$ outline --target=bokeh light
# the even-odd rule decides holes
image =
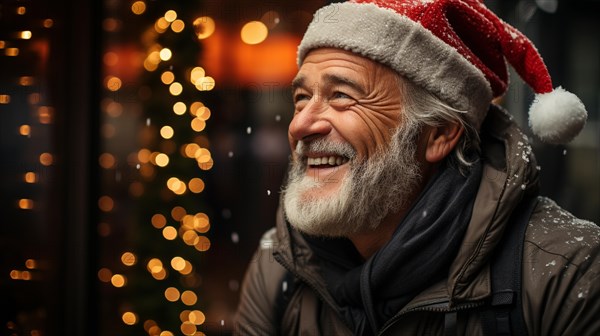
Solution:
[[[212,18],[207,16],[196,18],[193,23],[194,30],[198,39],[205,39],[211,36],[215,32],[216,28],[215,22]]]
[[[244,43],[253,45],[258,44],[262,42],[267,38],[268,34],[268,29],[266,25],[262,22],[258,21],[252,21],[247,23],[243,26],[240,34],[241,38]]]

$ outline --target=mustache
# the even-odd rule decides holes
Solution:
[[[306,158],[308,153],[324,153],[343,157],[347,158],[351,160],[355,158],[357,154],[356,150],[349,143],[345,142],[338,142],[327,140],[323,138],[307,141],[298,141],[295,151],[298,157],[302,159]]]

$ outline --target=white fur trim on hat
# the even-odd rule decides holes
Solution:
[[[298,66],[300,66],[309,51],[317,48],[330,47],[344,49],[386,65],[447,103],[454,108],[467,113],[467,117],[474,127],[478,130],[486,115],[492,98],[492,91],[489,83],[482,72],[452,47],[444,42],[418,23],[394,11],[371,4],[346,3],[333,3],[317,11],[298,49]]]
[[[570,141],[581,131],[585,124],[587,117],[587,112],[584,105],[578,97],[560,87],[559,87],[548,93],[537,94],[529,110],[529,125],[533,132],[544,142],[551,144],[564,144]]]

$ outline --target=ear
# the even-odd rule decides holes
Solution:
[[[437,127],[431,127],[427,135],[427,140],[425,156],[426,161],[430,163],[436,163],[442,160],[452,152],[460,139],[465,129],[460,124],[454,123],[449,123],[445,125]]]

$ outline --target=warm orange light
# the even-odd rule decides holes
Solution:
[[[166,217],[161,214],[156,214],[152,216],[151,221],[152,225],[156,228],[159,229],[163,228],[166,224]]]
[[[105,81],[106,85],[106,88],[111,91],[117,91],[121,88],[122,84],[122,80],[117,77],[113,76],[108,76]]]
[[[28,172],[24,174],[24,181],[28,183],[35,183],[38,181],[38,177],[36,173],[32,172]]]
[[[0,95],[0,104],[9,104],[10,102],[10,95],[9,95],[4,94]]]
[[[184,102],[176,102],[173,106],[173,112],[178,115],[182,115],[186,113],[187,108]]]
[[[188,321],[182,323],[180,329],[183,334],[187,336],[191,336],[196,334],[197,330],[197,326],[192,323]]]
[[[168,10],[164,15],[165,20],[167,20],[167,22],[172,22],[177,18],[177,14],[176,11],[172,10]]]
[[[171,215],[173,219],[177,221],[181,221],[183,218],[187,213],[187,212],[184,207],[179,206],[175,206],[171,211]]]
[[[179,270],[180,273],[184,275],[188,275],[189,274],[193,271],[193,267],[191,263],[190,262],[186,260],[185,263],[185,267],[184,265],[183,269]]]
[[[213,165],[214,167],[214,162],[211,158],[208,162],[198,162],[198,165],[201,170],[205,170],[206,171],[212,169]]]
[[[204,182],[199,178],[193,178],[188,182],[188,186],[191,192],[196,193],[200,193],[204,190],[205,186]]]
[[[163,265],[160,259],[154,258],[147,262],[147,269],[152,273],[156,273],[163,269]]]
[[[142,163],[148,163],[150,160],[151,153],[150,150],[144,148],[139,151],[137,156],[138,160]]]
[[[267,38],[268,34],[268,29],[265,24],[259,21],[252,21],[245,24],[242,29],[240,34],[243,42],[249,44],[258,44],[262,42]]]
[[[204,104],[201,102],[193,102],[190,107],[190,114],[194,115],[192,116],[197,116],[197,111],[202,107],[204,107]]]
[[[156,32],[160,33],[164,33],[170,24],[164,17],[160,17],[156,22],[154,26]]]
[[[196,67],[192,69],[190,73],[190,82],[195,85],[199,79],[200,79],[206,75],[205,70],[201,67]]]
[[[193,292],[189,290],[185,291],[181,294],[181,299],[184,304],[188,306],[191,306],[196,304],[197,302],[197,295]]]
[[[166,84],[164,85],[168,85],[170,84],[174,81],[175,77],[173,72],[169,71],[166,71],[162,73],[161,78],[162,83]]]
[[[205,315],[202,311],[198,310],[194,310],[189,313],[188,318],[189,322],[193,323],[196,325],[202,325],[205,321]]]
[[[202,91],[210,91],[215,88],[216,83],[214,79],[210,76],[204,76],[206,77],[202,77],[197,80],[195,85],[197,90]]]
[[[194,217],[194,228],[197,232],[201,233],[205,233],[209,231],[210,225],[209,219],[207,215],[203,213],[197,213]]]
[[[179,33],[184,30],[185,26],[185,24],[182,20],[178,19],[174,21],[173,21],[171,25],[171,29],[176,33]]]
[[[29,136],[31,131],[31,127],[28,125],[21,125],[19,129],[19,133],[24,136]]]
[[[40,153],[39,159],[40,163],[45,166],[49,166],[52,165],[53,161],[53,155],[49,153],[42,153],[41,155]]]
[[[112,198],[108,196],[101,196],[98,201],[98,205],[100,209],[101,210],[105,212],[109,212],[113,210],[114,206],[114,202]]]
[[[172,127],[170,126],[163,126],[160,130],[160,132],[161,136],[165,139],[171,139],[173,136],[174,135],[174,131]]]
[[[166,289],[164,293],[165,298],[169,301],[174,302],[178,300],[180,296],[180,293],[178,289],[174,287],[170,287]]]
[[[102,268],[97,272],[99,280],[106,283],[110,282],[113,274],[112,273],[108,268]]]
[[[195,143],[189,143],[191,144],[184,145],[184,150],[185,156],[187,156],[189,158],[194,158],[195,156],[196,151],[200,149],[199,145]]]
[[[174,257],[171,261],[171,266],[174,270],[179,271],[183,270],[185,268],[186,262],[182,257],[176,256],[178,257]]]
[[[52,121],[53,112],[53,108],[48,106],[40,106],[38,109],[38,114],[39,122],[42,124],[50,124]]]
[[[137,260],[136,255],[130,252],[126,252],[122,254],[121,259],[122,263],[127,266],[132,266],[136,264],[137,262]]]
[[[19,79],[19,85],[24,86],[29,86],[33,85],[34,82],[34,78],[31,76],[21,76]]]
[[[167,271],[163,268],[156,272],[151,274],[153,278],[154,278],[157,280],[164,280],[167,276]]]
[[[104,153],[100,155],[99,159],[99,163],[102,168],[107,169],[113,168],[115,166],[116,160],[114,156],[112,154],[108,153]]]
[[[204,130],[206,126],[206,122],[203,120],[198,118],[194,118],[191,122],[191,127],[194,131],[199,132],[203,131]]]
[[[43,22],[43,26],[46,28],[50,28],[52,27],[54,22],[53,21],[52,19],[45,19]]]
[[[201,148],[195,153],[195,157],[199,163],[206,163],[211,160],[211,154],[209,150],[205,148]]]
[[[33,259],[27,259],[25,263],[25,266],[29,269],[36,269],[37,267],[37,262]]]
[[[114,118],[118,117],[122,114],[123,110],[123,106],[121,103],[114,101],[109,101],[105,106],[105,110],[108,115]]]
[[[117,53],[113,52],[106,52],[103,57],[103,61],[105,65],[110,66],[114,66],[118,63],[119,59],[119,57]]]
[[[33,200],[29,199],[20,199],[18,202],[18,207],[22,209],[27,210],[33,209],[34,205],[34,204]]]
[[[120,27],[120,21],[114,18],[107,18],[103,20],[102,25],[102,26],[104,30],[109,32],[113,32],[117,31]]]
[[[32,32],[27,30],[28,31],[21,31],[19,34],[19,38],[24,39],[31,39],[32,35]]]
[[[163,61],[167,61],[171,59],[172,55],[172,51],[168,48],[164,48],[160,50],[159,55],[161,60]]]
[[[146,5],[144,1],[136,1],[132,4],[131,8],[132,12],[137,15],[140,15],[144,13],[146,9]]]
[[[122,319],[125,324],[129,325],[133,325],[137,323],[137,315],[132,312],[126,312],[122,315]]]
[[[201,107],[197,110],[197,114],[196,115],[198,119],[205,120],[205,121],[209,119],[211,115],[211,111],[208,107],[204,106],[202,107]]]
[[[166,154],[162,153],[161,153],[157,155],[155,159],[156,165],[160,167],[164,167],[168,165],[169,163],[169,158]]]
[[[205,39],[211,36],[215,31],[216,27],[215,22],[212,18],[207,16],[203,16],[198,18],[194,20],[193,24],[196,35],[199,39]]]
[[[209,250],[210,248],[211,243],[209,239],[207,237],[203,236],[199,236],[198,242],[196,243],[195,248],[199,251],[203,252]]]
[[[17,9],[17,14],[20,15],[24,15],[26,12],[26,7],[22,6],[19,6]]]
[[[181,84],[177,82],[173,82],[169,87],[169,91],[173,96],[177,96],[181,94],[183,90],[183,88]]]
[[[198,234],[197,234],[192,230],[186,230],[182,236],[182,239],[187,245],[192,246],[196,244],[198,239]]]
[[[168,240],[172,240],[176,239],[177,235],[177,231],[174,227],[170,226],[167,226],[163,229],[162,234],[163,232],[163,237]]]
[[[120,274],[114,274],[111,278],[111,283],[113,286],[118,288],[123,287],[126,285],[126,277]]]
[[[18,56],[19,52],[19,49],[17,48],[6,48],[5,51],[5,55],[13,57]]]

